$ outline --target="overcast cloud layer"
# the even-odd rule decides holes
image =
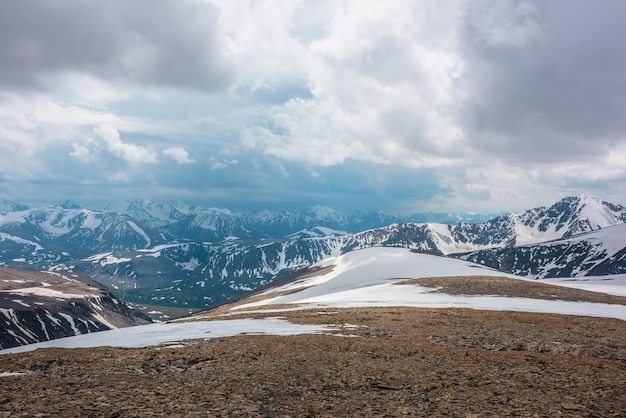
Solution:
[[[511,210],[549,204],[566,195],[589,194],[626,204],[626,24],[626,3],[619,1],[393,1],[289,1],[239,0],[190,1],[108,0],[87,3],[79,0],[7,1],[0,16],[0,197],[28,204],[57,203],[69,198],[87,206],[136,197],[242,209],[278,208],[299,209],[318,203],[340,209],[371,208],[409,212],[452,209]]]

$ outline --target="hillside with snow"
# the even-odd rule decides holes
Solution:
[[[529,286],[541,285],[532,280],[507,274],[469,262],[413,252],[403,249],[378,247],[356,251],[325,260],[313,266],[313,270],[319,269],[320,273],[255,295],[260,301],[240,301],[231,311],[257,309],[275,305],[342,307],[409,306],[427,308],[450,308],[454,307],[478,309],[553,313],[575,315],[586,315],[616,318],[626,320],[626,311],[623,305],[592,304],[573,301],[537,299],[531,297],[511,297],[494,294],[451,294],[433,291],[433,287],[403,284],[409,280],[431,278],[439,278],[442,286],[448,277],[464,277],[470,284],[476,277],[487,278],[503,278],[530,283]],[[621,277],[614,279],[621,284],[612,290],[618,294],[626,289],[626,281]]]
[[[86,334],[149,323],[150,318],[117,299],[102,286],[86,277],[70,274],[62,274],[54,272],[39,272],[9,269],[0,269],[0,349],[19,346],[71,336]]]
[[[290,324],[281,320],[223,319],[265,312],[277,316],[296,310],[309,309],[399,307],[434,308],[457,308],[494,311],[512,311],[614,318],[626,321],[626,298],[588,291],[567,294],[567,286],[549,285],[507,274],[465,261],[413,252],[405,249],[379,247],[355,251],[323,261],[292,277],[291,282],[260,292],[252,292],[246,297],[208,312],[195,315],[192,324],[184,320],[103,332],[41,343],[2,351],[0,353],[21,352],[43,347],[89,347],[105,345],[128,347],[136,347],[180,342],[187,339],[210,338],[258,332],[281,335],[330,332],[334,327],[312,327]],[[615,295],[626,295],[626,278],[618,277],[612,290]],[[466,293],[453,291],[446,287],[451,278],[461,279]],[[512,296],[507,293],[518,285],[523,287],[523,293]],[[484,288],[485,282],[494,286]],[[412,282],[423,279],[423,284]],[[470,290],[477,285],[479,290]]]
[[[626,297],[543,283],[504,274],[466,261],[414,252],[406,249],[378,247],[358,250],[328,259],[265,288],[211,310],[184,319],[70,337],[0,351],[0,411],[60,416],[109,413],[124,416],[130,411],[150,415],[187,416],[270,416],[287,413],[291,416],[323,415],[408,416],[516,416],[521,412],[538,416],[618,416],[623,407],[624,361],[626,357]],[[626,280],[615,280],[613,287],[602,288],[626,294]]]
[[[551,278],[570,278],[590,276],[602,276],[626,274],[626,224],[620,224],[601,229],[543,243],[505,248],[496,248],[460,255],[459,258],[470,261],[502,271],[530,278],[540,279]]]

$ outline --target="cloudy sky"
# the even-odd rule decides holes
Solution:
[[[538,1],[342,0],[105,0],[91,3],[78,0],[5,0],[0,18],[0,197],[32,205],[58,203],[69,198],[91,208],[108,201],[140,197],[238,209],[301,209],[318,203],[340,209],[369,208],[404,212],[462,210],[514,210],[549,204],[567,195],[589,194],[626,205],[626,1],[612,0],[600,2],[569,0]]]

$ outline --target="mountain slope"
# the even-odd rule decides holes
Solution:
[[[510,273],[538,279],[562,277],[600,276],[626,273],[626,223],[566,238],[538,244],[507,248],[496,248],[459,255],[459,258]]]
[[[0,269],[0,348],[7,348],[65,337],[148,323],[150,319],[141,313],[132,309],[114,297],[103,287],[90,279],[73,274],[69,275],[50,272],[40,272],[9,269]]]
[[[182,345],[186,339],[213,338],[248,333],[264,333],[282,335],[309,333],[333,332],[342,326],[350,331],[350,325],[312,320],[322,325],[311,327],[286,323],[275,316],[293,313],[297,316],[316,317],[310,312],[334,313],[327,308],[358,309],[354,319],[359,319],[358,310],[365,313],[367,308],[384,307],[459,308],[475,310],[547,313],[621,319],[626,322],[626,297],[550,285],[504,273],[466,261],[420,253],[400,248],[377,247],[355,251],[325,260],[293,275],[282,283],[257,291],[213,309],[196,314],[192,317],[163,323],[108,331],[92,335],[85,335],[12,349],[3,353],[30,351],[40,347],[91,347],[100,346],[139,347],[174,342]],[[621,289],[616,289],[616,294],[624,294],[625,280]],[[296,311],[305,311],[300,316]]]
[[[606,295],[598,297],[591,292],[564,290],[556,286],[546,285],[533,280],[507,274],[466,261],[412,252],[405,249],[380,247],[356,251],[328,259],[313,266],[300,277],[293,275],[291,282],[260,292],[254,292],[247,298],[221,308],[230,313],[244,310],[268,308],[274,310],[278,307],[286,305],[304,307],[339,307],[343,308],[392,306],[437,307],[471,307],[475,309],[543,312],[610,317],[626,320],[626,298]],[[607,302],[591,304],[580,303],[580,301]]]
[[[519,242],[544,241],[603,226],[622,223],[626,216],[625,208],[584,196],[579,198],[566,198],[552,206],[498,217],[482,224],[463,224],[453,225],[410,223],[396,224],[351,234],[325,228],[305,229],[281,238],[255,240],[233,237],[221,241],[169,244],[141,250],[108,252],[72,262],[72,270],[89,276],[117,290],[118,294],[132,302],[180,305],[199,308],[217,303],[327,258],[354,250],[378,246],[401,247],[441,255],[496,248],[512,248]]]

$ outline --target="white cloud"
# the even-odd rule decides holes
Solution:
[[[95,156],[91,152],[89,148],[81,144],[72,143],[73,150],[70,154],[71,157],[81,161],[86,162],[93,160]]]
[[[294,38],[291,32],[294,28],[294,16],[305,2],[300,1],[264,0],[244,0],[240,1],[222,0],[214,0],[220,11],[218,29],[220,36],[224,40],[224,47],[229,53],[232,60],[236,62],[237,84],[247,90],[253,91],[262,87],[271,88],[277,84],[290,83],[296,80],[305,82],[310,64],[309,59],[309,52],[304,44]],[[310,9],[318,10],[325,7],[322,1],[317,5],[306,2]]]
[[[104,140],[109,151],[117,157],[122,159],[133,165],[149,163],[155,163],[159,160],[156,151],[149,147],[144,147],[132,144],[122,142],[118,131],[112,125],[99,125],[94,130],[97,135]]]
[[[194,163],[197,161],[190,158],[188,152],[182,147],[171,147],[173,148],[168,148],[162,151],[162,153],[172,159],[179,164],[189,164]]]
[[[314,97],[310,99],[294,99],[283,106],[275,107],[271,113],[276,131],[267,128],[249,129],[243,135],[243,143],[260,145],[265,152],[285,159],[323,165],[339,164],[348,159],[353,159],[420,167],[448,164],[462,143],[463,132],[454,118],[463,96],[454,83],[463,68],[463,58],[456,53],[454,31],[442,32],[436,29],[443,26],[455,28],[456,16],[450,9],[417,9],[413,3],[400,1],[382,3],[372,2],[349,2],[338,8],[332,21],[328,23],[326,35],[310,45],[311,67],[308,75],[310,88]]]
[[[259,177],[281,188],[297,187],[297,169],[316,174],[299,192],[313,196],[335,166],[343,175],[377,165],[409,173],[421,168],[430,173],[428,193],[440,186],[438,207],[502,206],[551,201],[556,194],[585,192],[609,197],[626,193],[626,105],[623,76],[626,72],[626,27],[622,23],[626,5],[615,1],[600,7],[587,1],[437,0],[299,0],[295,1],[267,0],[164,2],[114,0],[93,6],[73,0],[32,10],[16,1],[0,17],[0,36],[8,41],[0,49],[0,159],[3,178],[53,182],[54,178],[124,182],[168,188],[174,183],[227,190],[253,189]],[[187,180],[189,165],[164,179],[155,163],[162,159],[185,165],[201,161],[214,172],[210,181]],[[85,164],[66,164],[68,160],[88,162],[92,172],[77,176],[72,170],[85,170]],[[392,181],[388,181],[375,192],[385,193]],[[7,18],[20,24],[2,24]],[[242,170],[228,169],[238,163]]]

